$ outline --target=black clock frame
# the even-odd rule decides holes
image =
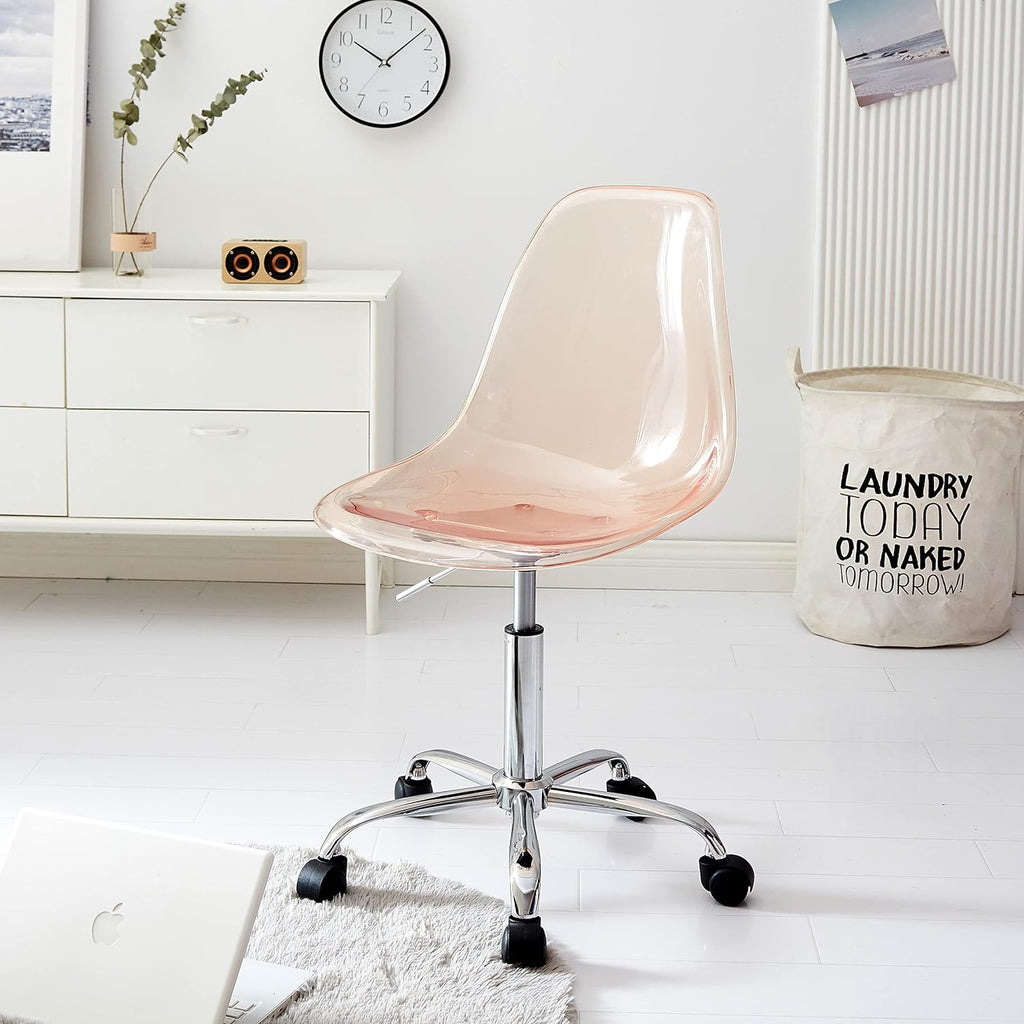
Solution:
[[[318,66],[322,86],[329,99],[338,110],[355,122],[366,127],[387,129],[403,127],[414,122],[429,112],[438,104],[447,84],[451,68],[450,49],[444,33],[434,16],[418,4],[408,0],[397,0],[407,6],[416,10],[429,19],[435,27],[445,53],[445,71],[439,88],[433,101],[421,111],[406,120],[387,123],[380,123],[363,120],[343,107],[335,98],[324,74],[324,54],[326,45],[334,27],[340,18],[352,10],[365,5],[374,0],[357,0],[340,11],[332,20],[325,31],[320,44]]]

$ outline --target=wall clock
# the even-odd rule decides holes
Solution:
[[[439,99],[447,83],[449,71],[449,51],[444,35],[434,18],[420,7],[406,0],[359,0],[337,15],[326,31],[320,49],[320,72],[323,85],[332,102],[346,115],[363,124],[375,127],[394,127],[409,123],[427,112]]]

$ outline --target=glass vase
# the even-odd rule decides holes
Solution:
[[[114,187],[111,194],[111,239],[112,269],[116,276],[141,276],[149,271],[151,256],[156,247],[156,233],[151,230],[149,203],[137,189]]]

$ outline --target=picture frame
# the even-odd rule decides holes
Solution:
[[[0,270],[80,271],[81,267],[83,180],[88,31],[88,0],[12,0],[0,7],[0,225]]]

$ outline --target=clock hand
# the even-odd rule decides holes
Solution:
[[[357,95],[364,93],[367,87],[373,79],[386,64],[381,63],[371,76],[357,92]]]
[[[384,63],[389,65],[390,60],[426,31],[424,27],[404,44],[388,56],[384,62]]]
[[[390,58],[382,58],[355,40],[353,40],[356,46],[368,53],[371,56],[378,60],[380,66],[387,66]]]

